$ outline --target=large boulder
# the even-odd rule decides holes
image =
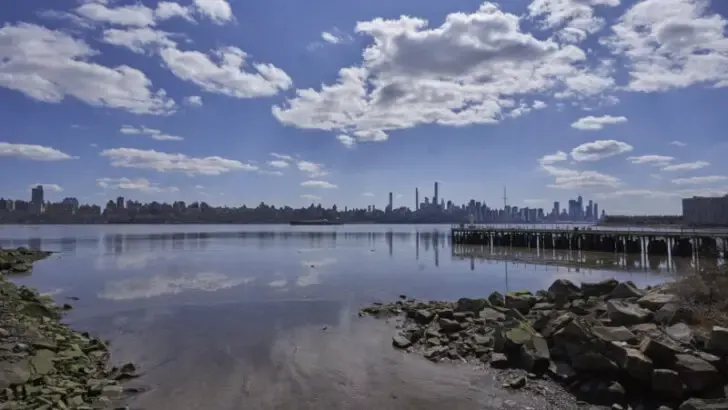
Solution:
[[[678,410],[728,410],[728,400],[724,399],[710,399],[692,398],[687,400],[681,404]]]
[[[646,336],[648,337],[644,337],[639,347],[641,352],[650,358],[657,366],[670,368],[675,361],[677,355],[683,353],[683,350],[680,346],[664,337],[662,338]]]
[[[608,279],[603,281],[594,283],[584,282],[581,283],[581,291],[584,297],[593,297],[606,296],[610,294],[619,284],[618,280],[612,279]]]
[[[650,320],[652,316],[652,312],[646,309],[641,308],[636,304],[631,303],[621,300],[611,300],[607,302],[607,314],[613,325],[632,325],[644,323]]]
[[[547,341],[539,335],[533,335],[533,337],[521,345],[520,357],[522,365],[527,371],[538,374],[544,373],[548,370],[550,363],[550,353]]]
[[[716,326],[713,326],[709,338],[707,345],[707,348],[709,351],[719,353],[723,355],[728,356],[728,328]]]
[[[529,293],[521,292],[522,293],[510,292],[505,296],[505,307],[510,309],[514,309],[518,311],[523,314],[527,314],[530,310],[536,303],[538,300],[536,297]]]
[[[679,399],[683,397],[685,389],[685,385],[680,377],[679,373],[670,369],[654,369],[651,380],[652,389],[660,398],[671,399]]]
[[[659,292],[650,292],[640,298],[637,302],[641,307],[652,310],[652,311],[656,311],[665,305],[671,303],[677,303],[679,299],[676,295],[672,294],[665,293]]]
[[[644,296],[644,291],[639,289],[631,282],[621,282],[612,290],[608,296],[611,299],[618,299],[639,298]]]
[[[490,307],[490,302],[486,299],[481,298],[477,299],[467,298],[460,298],[456,303],[455,312],[471,312],[476,313],[487,307]]]
[[[678,354],[673,368],[679,373],[681,378],[685,384],[688,391],[695,392],[703,392],[716,386],[721,383],[721,376],[718,370],[712,365],[706,361],[695,356],[687,354]]]
[[[580,289],[571,281],[564,279],[558,279],[547,289],[547,294],[549,301],[556,304],[558,306],[562,306],[574,299],[580,296]]]

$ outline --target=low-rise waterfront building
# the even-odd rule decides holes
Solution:
[[[688,225],[700,225],[723,226],[728,226],[728,195],[720,197],[700,197],[684,198],[682,201],[684,223]]]

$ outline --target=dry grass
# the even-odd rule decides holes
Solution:
[[[680,279],[670,286],[671,290],[684,301],[685,305],[693,311],[696,320],[705,327],[709,328],[715,325],[722,326],[728,326],[728,267],[722,266],[715,268],[705,269]]]

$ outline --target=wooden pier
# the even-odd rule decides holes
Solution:
[[[537,226],[523,227],[488,225],[462,225],[451,227],[451,240],[453,244],[470,245],[479,245],[567,250],[596,251],[635,254],[668,255],[682,257],[690,257],[695,254],[728,256],[728,229],[715,230],[683,229],[650,229],[604,228],[598,227],[584,228],[553,226]]]

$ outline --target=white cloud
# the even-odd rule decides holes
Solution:
[[[268,165],[275,168],[287,168],[290,164],[287,162],[283,160],[273,160],[268,162]]]
[[[634,150],[632,146],[624,142],[613,140],[597,140],[592,142],[582,144],[572,149],[571,156],[575,161],[594,161],[599,160]]]
[[[185,98],[185,102],[188,106],[199,107],[203,105],[202,98],[201,96],[189,96]]]
[[[80,6],[76,9],[76,13],[92,21],[102,23],[106,23],[123,26],[131,26],[142,27],[155,25],[154,11],[151,9],[142,5],[134,5],[112,8],[108,8],[106,5],[97,3],[87,3]]]
[[[0,157],[14,157],[31,160],[42,161],[56,161],[73,159],[77,158],[53,148],[45,146],[32,144],[21,144],[4,142],[0,142]]]
[[[720,182],[728,180],[728,176],[723,176],[714,175],[710,176],[701,176],[686,178],[681,178],[672,180],[673,184],[684,185],[689,185]]]
[[[325,41],[332,44],[337,44],[341,42],[341,38],[329,32],[322,32],[321,34],[321,38]]]
[[[556,162],[565,161],[568,159],[568,154],[564,153],[566,152],[559,151],[558,152],[551,154],[546,155],[539,159],[539,163],[542,165],[547,165],[552,164]]]
[[[189,290],[211,292],[226,289],[252,282],[255,278],[245,277],[238,277],[232,278],[227,275],[214,272],[201,272],[201,273],[178,275],[157,275],[112,281],[108,282],[103,291],[99,293],[99,298],[114,300],[125,300],[149,298],[169,294],[178,294]]]
[[[179,153],[168,153],[151,150],[143,150],[131,148],[115,148],[102,151],[101,155],[110,159],[112,166],[126,168],[151,169],[161,172],[180,172],[190,175],[218,175],[238,170],[247,171],[256,171],[259,167],[234,160],[228,159],[217,156],[207,157],[192,157]]]
[[[685,147],[687,144],[683,142],[679,141],[675,140],[677,141],[672,141],[671,140],[670,145],[674,145],[680,147]]]
[[[66,33],[51,30],[32,24],[20,23],[16,25],[6,24],[0,30],[0,86],[24,93],[28,97],[41,101],[56,103],[62,102],[66,97],[73,97],[91,105],[122,109],[137,114],[167,114],[174,110],[175,104],[163,90],[151,91],[151,81],[140,71],[125,65],[112,68],[89,62],[89,58],[98,53],[81,40],[75,39]]]
[[[519,17],[502,11],[490,3],[484,3],[475,13],[450,13],[440,27],[428,28],[428,21],[404,15],[396,20],[377,19],[357,23],[356,32],[372,37],[373,43],[364,50],[362,65],[340,69],[338,81],[317,89],[298,89],[295,97],[273,108],[273,113],[280,122],[301,128],[325,130],[349,135],[360,141],[385,141],[389,131],[410,128],[424,124],[455,126],[496,123],[510,116],[510,112],[523,110],[520,104],[523,95],[549,93],[558,98],[588,98],[598,96],[614,85],[608,65],[594,69],[586,68],[587,54],[574,45],[560,46],[552,40],[540,40],[520,30]]]
[[[203,189],[206,188],[202,185],[195,185],[195,188],[198,189]]]
[[[258,173],[265,175],[282,176],[285,174],[281,171],[273,170],[268,170],[260,169],[259,171],[258,169]]]
[[[328,183],[330,182],[319,180],[308,180],[303,182],[299,185],[306,187],[316,187],[320,188],[333,189],[338,188],[338,186],[334,184]]]
[[[297,162],[297,168],[301,171],[307,173],[311,177],[319,177],[328,175],[328,172],[323,169],[323,164],[313,162],[309,161],[302,160]]]
[[[321,197],[316,195],[308,194],[303,194],[299,196],[301,197],[301,198],[310,200],[315,201],[321,200]]]
[[[160,20],[165,20],[170,19],[175,17],[179,17],[194,23],[194,19],[191,14],[191,9],[187,7],[182,6],[178,3],[166,1],[163,1],[158,3],[155,13],[156,18]]]
[[[370,192],[366,192],[362,193],[362,196],[369,197],[373,197],[375,196],[374,193]]]
[[[148,128],[144,126],[138,128],[128,125],[123,125],[120,129],[121,133],[129,135],[146,135],[155,140],[162,141],[180,141],[185,139],[183,137],[166,134],[160,130],[156,129]]]
[[[626,159],[635,164],[647,164],[657,166],[666,166],[670,162],[674,160],[674,157],[661,155],[645,155],[641,156],[631,156]]]
[[[176,43],[170,39],[171,34],[166,32],[145,27],[138,27],[134,28],[120,29],[112,28],[103,31],[102,42],[126,48],[136,53],[141,53],[165,47],[176,47]]]
[[[594,15],[596,6],[603,6],[614,7],[619,6],[621,0],[533,0],[528,7],[530,18],[539,20],[544,29],[557,30],[557,34],[563,41],[576,42],[583,41],[587,36],[601,30],[605,23],[604,19]]]
[[[682,163],[668,165],[662,168],[663,171],[682,171],[695,170],[709,166],[710,166],[710,163],[706,161],[694,161],[696,162]]]
[[[50,10],[42,10],[37,13],[39,17],[45,19],[49,19],[65,21],[69,22],[73,25],[79,28],[85,29],[89,29],[93,27],[93,24],[84,18],[72,13],[66,11]]]
[[[270,155],[276,158],[286,161],[293,161],[293,157],[289,155],[274,153],[270,153]]]
[[[612,26],[614,35],[601,41],[610,48],[627,59],[630,78],[627,88],[632,91],[651,92],[687,87],[698,84],[715,85],[728,81],[728,40],[725,34],[726,19],[719,14],[709,14],[709,2],[705,0],[645,0],[636,3],[622,15],[616,24]]]
[[[27,186],[30,188],[34,188],[39,185],[42,186],[44,191],[62,192],[64,190],[63,189],[60,185],[56,184],[48,184],[37,183]]]
[[[582,130],[599,130],[603,129],[605,125],[618,124],[627,122],[627,118],[623,116],[616,117],[607,115],[599,117],[590,116],[584,117],[571,124],[571,127]]]
[[[633,189],[629,190],[624,190],[614,191],[603,193],[599,193],[595,194],[595,197],[601,199],[631,197],[658,198],[663,198],[676,197],[680,196],[680,192],[670,192],[657,190],[645,189]]]
[[[249,98],[271,96],[289,88],[292,84],[291,78],[282,70],[271,64],[253,63],[251,73],[245,70],[246,66],[251,64],[246,61],[247,53],[235,47],[226,47],[214,51],[214,59],[205,54],[198,51],[182,51],[175,48],[166,48],[160,52],[162,59],[169,70],[180,79],[196,84],[205,91],[226,95],[237,98]]]
[[[232,21],[234,17],[229,3],[225,0],[194,0],[194,5],[199,13],[209,18],[218,24],[221,24]]]
[[[345,147],[349,148],[353,148],[356,144],[356,139],[350,136],[343,134],[341,134],[336,137],[338,141],[342,143]]]
[[[541,169],[555,178],[554,183],[547,185],[552,188],[563,189],[597,188],[602,187],[614,188],[622,184],[619,179],[613,176],[604,174],[596,171],[581,171],[547,165],[542,165]]]
[[[102,188],[107,189],[114,189],[133,190],[150,193],[173,192],[179,191],[179,189],[175,187],[163,187],[156,183],[153,183],[144,178],[129,179],[129,178],[124,177],[122,178],[101,178],[97,179],[97,185]]]

